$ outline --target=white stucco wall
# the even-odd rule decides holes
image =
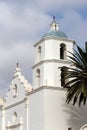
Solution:
[[[20,80],[17,78],[15,78],[12,82],[12,84],[10,88],[7,93],[6,103],[5,106],[8,106],[13,103],[13,104],[23,99],[24,99],[25,95],[24,86],[21,82],[20,84]],[[14,88],[15,84],[17,84],[17,95],[18,96],[14,97],[14,91],[13,86]]]
[[[44,90],[40,91],[38,91],[30,95],[29,96],[29,129],[32,130],[44,130]]]
[[[74,106],[65,104],[66,91],[62,89],[58,88],[51,88],[47,87],[47,89],[37,89],[37,92],[32,93],[29,97],[29,129],[36,130],[34,129],[41,130],[59,130],[68,130],[71,126],[72,130],[80,130],[81,127],[87,123],[87,106],[79,108],[78,106]],[[35,89],[34,91],[36,91]]]
[[[66,96],[66,91],[60,89],[55,90],[51,89],[45,89],[44,92],[44,113],[45,111],[44,116],[45,126],[45,130],[68,130],[69,126],[70,128],[71,126],[72,130],[80,130],[80,129],[83,125],[87,124],[87,106],[83,106],[83,105],[80,107],[77,106],[79,105],[73,106],[70,104],[69,105],[65,104]]]
[[[49,59],[60,59],[60,44],[63,43],[66,45],[66,51],[67,53],[66,54],[67,56],[71,54],[68,53],[68,51],[73,53],[74,43],[74,41],[66,39],[56,38],[47,38],[45,39],[43,40],[45,41],[39,41],[39,45],[38,43],[35,47],[35,63],[39,62],[40,60],[38,60],[38,47],[41,46],[41,60]]]
[[[28,126],[27,123],[28,125],[27,121],[28,123],[27,116],[28,114],[27,109],[28,107],[27,98],[25,98],[25,87],[23,83],[19,78],[17,75],[12,81],[11,87],[10,88],[7,94],[6,102],[4,106],[5,115],[4,124],[4,130],[7,130],[7,128],[9,129],[20,130],[24,130],[24,129],[28,130]],[[14,95],[14,87],[16,83],[17,87],[17,93],[18,94]],[[17,119],[14,123],[14,115],[15,111],[17,114]]]
[[[58,38],[60,39],[56,38],[48,38],[43,41],[45,42],[42,42],[38,45],[37,45],[35,49],[36,51],[36,55],[35,56],[37,60],[37,52],[38,54],[37,50],[38,46],[41,46],[42,50],[42,60],[45,59],[43,60],[48,59],[60,59],[60,47],[61,43],[64,43],[66,47],[66,54],[67,56],[70,55],[68,52],[69,51],[73,53],[74,44],[73,41],[65,39]]]
[[[45,53],[45,41],[44,41],[40,43],[35,47],[35,63],[39,62],[44,59]],[[39,45],[41,48],[41,58],[39,59],[38,53],[38,49]]]
[[[68,123],[67,125],[67,119],[71,118],[70,117],[70,115],[64,111],[65,107],[65,102],[64,98],[66,93],[64,92],[66,91],[60,90],[53,90],[49,89],[47,90],[48,89],[44,90],[44,105],[45,111],[44,109],[45,113],[45,119],[44,117],[45,123],[45,130],[59,130],[57,129],[62,130],[68,130],[68,127],[70,127]]]
[[[57,87],[61,87],[61,69],[58,67],[62,67],[65,66],[70,67],[71,64],[65,60],[66,61],[60,60],[50,60],[52,61],[47,61],[45,62],[44,60],[43,64],[41,64],[34,68],[36,69],[33,69],[33,84],[34,88],[38,88],[38,86],[36,84],[36,70],[39,69],[40,69],[40,86],[50,86]]]
[[[26,104],[24,103],[20,103],[16,105],[15,103],[14,106],[6,109],[5,112],[5,127],[8,126],[8,122],[12,127],[12,129],[19,130],[20,130],[21,125],[17,126],[16,125],[16,124],[21,122],[21,119],[23,121],[22,128],[23,129],[27,129],[27,120],[26,122],[27,117],[26,108]],[[14,112],[18,113],[17,114],[17,120],[15,123],[13,120],[14,116]],[[15,126],[12,126],[13,125]],[[6,128],[6,130],[7,130],[7,129]]]

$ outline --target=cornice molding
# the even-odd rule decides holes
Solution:
[[[70,65],[71,63],[71,62],[67,60],[63,60],[59,59],[61,60],[53,59],[48,59],[46,60],[42,60],[32,66],[32,69],[34,69],[34,68],[39,66],[40,65],[44,63],[53,63],[51,62],[55,63],[53,62],[58,63],[62,63],[66,64],[66,63]]]
[[[4,108],[5,110],[13,107],[23,103],[25,102],[27,98],[25,97],[24,99],[14,103],[6,106]]]
[[[35,89],[30,92],[26,93],[26,97],[24,99],[10,105],[4,107],[4,110],[6,110],[13,107],[23,103],[26,102],[27,98],[28,100],[28,96],[35,93],[45,89],[53,90],[62,91],[66,91],[66,89],[62,87],[48,86],[42,86],[40,87]]]
[[[42,86],[40,87],[35,89],[29,93],[27,93],[27,97],[28,96],[35,93],[45,89],[53,90],[62,91],[66,91],[66,89],[62,87],[58,87],[48,86]]]
[[[34,44],[34,48],[35,47],[41,43],[42,42],[46,40],[51,40],[49,39],[54,40],[65,41],[69,42],[73,42],[75,45],[75,40],[65,39],[67,38],[62,38],[58,37],[60,38],[56,37],[48,36],[50,37],[43,38]]]

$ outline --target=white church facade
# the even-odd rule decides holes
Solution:
[[[0,98],[0,130],[72,130],[80,130],[87,129],[87,108],[86,106],[82,107],[74,106],[65,104],[66,92],[66,91],[63,87],[66,81],[62,72],[63,72],[65,67],[71,67],[71,63],[68,58],[70,54],[69,52],[73,53],[73,52],[75,41],[68,39],[68,38],[64,32],[60,31],[59,26],[56,22],[54,17],[53,20],[51,24],[50,25],[50,30],[34,45],[35,49],[35,63],[32,67],[33,75],[33,85],[31,86],[22,74],[18,64],[15,70],[14,74],[9,90],[8,90],[6,99]],[[59,68],[62,67],[62,69]]]

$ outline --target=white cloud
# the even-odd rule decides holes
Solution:
[[[1,7],[0,10],[0,42],[3,44],[5,44],[5,46],[9,44],[11,44],[15,41],[22,40],[26,41],[25,40],[29,41],[27,40],[32,40],[34,38],[32,37],[37,38],[38,35],[40,35],[41,31],[44,30],[44,26],[48,27],[47,26],[47,23],[49,23],[50,17],[45,14],[34,9],[34,10],[28,8],[24,8],[21,13],[21,10],[15,10],[15,8],[9,7],[8,4],[4,3],[1,3],[0,6]],[[7,41],[7,44],[4,43]]]
[[[39,8],[39,10],[46,11],[44,12],[55,11],[60,11],[60,13],[68,9],[72,9],[70,8],[75,9],[79,9],[85,7],[83,6],[87,6],[87,0],[82,0],[84,1],[80,0],[46,0],[48,1],[44,0],[45,1],[37,0],[33,0],[32,2],[34,7]]]
[[[64,13],[64,17],[60,20],[60,22],[62,25],[62,27],[60,28],[64,29],[65,32],[67,32],[68,37],[73,39],[76,40],[77,44],[81,45],[82,47],[84,43],[87,39],[87,35],[86,37],[87,31],[86,27],[87,29],[87,22],[84,20],[83,19],[80,15],[80,13],[79,15],[76,11],[70,10],[69,10]]]

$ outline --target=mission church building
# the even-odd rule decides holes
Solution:
[[[0,100],[0,130],[72,130],[83,130],[83,129],[87,130],[87,108],[86,106],[82,106],[79,108],[78,106],[74,106],[65,104],[66,95],[66,91],[63,87],[66,82],[67,82],[64,78],[64,74],[63,72],[66,66],[67,67],[71,67],[71,63],[67,57],[71,55],[69,52],[73,53],[74,45],[75,45],[75,41],[68,39],[67,35],[64,32],[60,31],[59,26],[55,20],[55,17],[53,17],[53,21],[50,25],[50,30],[34,45],[36,54],[35,55],[35,62],[32,68],[33,74],[33,85],[30,84],[25,78],[22,74],[20,69],[18,63],[17,64],[13,77],[10,87],[7,93],[7,96],[5,100],[1,97]],[[58,68],[62,67],[62,69]]]

